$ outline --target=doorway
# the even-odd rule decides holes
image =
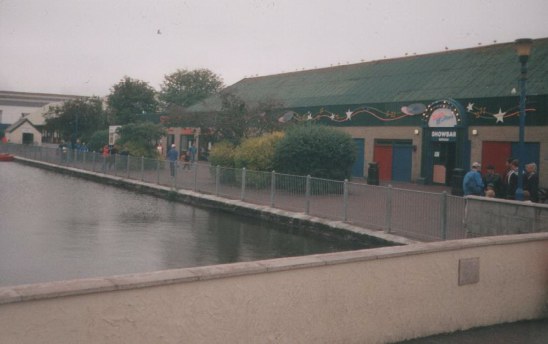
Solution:
[[[432,142],[433,165],[432,180],[433,183],[438,184],[449,185],[452,177],[453,170],[456,166],[456,142]]]
[[[33,144],[34,142],[34,134],[30,133],[23,133],[22,136],[22,144]]]

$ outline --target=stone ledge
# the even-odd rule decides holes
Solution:
[[[132,289],[146,288],[173,284],[190,283],[198,281],[291,270],[329,265],[385,259],[440,252],[449,252],[464,249],[469,249],[494,245],[507,245],[511,244],[538,241],[545,241],[548,247],[548,233],[528,234],[457,240],[431,243],[424,243],[402,246],[385,247],[352,251],[273,259],[258,261],[159,271],[107,277],[53,282],[5,287],[0,287],[0,305],[5,304],[62,297]]]

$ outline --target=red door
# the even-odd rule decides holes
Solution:
[[[486,173],[486,168],[488,165],[492,165],[495,167],[495,171],[500,174],[503,175],[506,169],[505,165],[506,161],[511,155],[511,142],[489,141],[482,141],[482,174]]]
[[[374,161],[377,162],[379,170],[379,180],[392,180],[392,157],[393,153],[391,145],[375,145],[374,150]]]

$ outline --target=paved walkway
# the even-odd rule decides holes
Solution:
[[[423,338],[400,342],[400,344],[544,344],[548,343],[548,317],[547,319],[531,321],[525,321],[479,328],[449,334],[432,336]]]

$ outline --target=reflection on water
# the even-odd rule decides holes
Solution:
[[[364,248],[366,244],[358,244],[354,242],[334,241],[270,223],[216,211],[197,208],[88,181],[15,163],[0,163],[0,286],[97,276],[150,271],[173,268],[189,267]]]

